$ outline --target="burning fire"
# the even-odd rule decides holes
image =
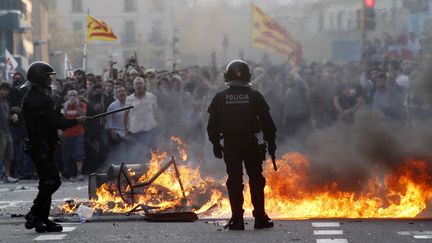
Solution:
[[[270,161],[266,161],[264,165],[264,172],[266,179],[265,195],[267,213],[274,218],[366,218],[409,218],[418,216],[426,207],[428,202],[432,197],[432,188],[429,183],[430,179],[426,172],[427,167],[425,161],[407,160],[401,166],[384,177],[377,175],[372,176],[361,191],[345,191],[335,182],[318,186],[312,186],[311,179],[308,171],[310,163],[307,157],[299,153],[292,152],[284,155],[277,162],[279,168],[278,172],[274,172]],[[178,168],[185,192],[185,200],[173,166],[169,167],[166,172],[161,174],[143,193],[144,188],[135,198],[138,203],[156,207],[158,211],[192,210],[202,217],[230,217],[231,213],[224,180],[218,180],[209,176],[203,176],[199,169],[188,165],[183,162],[178,162]],[[115,183],[105,183],[97,189],[97,199],[87,202],[92,208],[103,212],[122,213],[128,212],[138,204],[133,205],[124,203],[118,193]],[[169,158],[168,152],[153,152],[146,172],[135,183],[146,181],[154,175]],[[183,161],[187,161],[187,144],[180,138],[171,137],[171,140],[178,144],[178,152]],[[245,201],[244,207],[249,217],[253,208],[247,183],[246,182],[244,195]],[[64,212],[71,213],[76,209],[76,205],[64,204],[62,208]],[[129,176],[135,176],[135,172],[128,171]],[[130,187],[123,190],[128,191]]]

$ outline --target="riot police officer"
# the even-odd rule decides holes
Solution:
[[[28,229],[34,228],[38,232],[60,232],[63,230],[62,226],[51,221],[48,218],[52,200],[52,194],[60,187],[61,182],[57,168],[54,159],[54,152],[59,141],[57,129],[65,129],[86,121],[86,117],[80,117],[76,119],[66,120],[60,113],[55,111],[53,101],[51,97],[51,80],[55,74],[54,69],[47,63],[38,61],[32,63],[29,67],[27,73],[27,82],[22,86],[30,86],[30,88],[24,97],[22,105],[22,110],[27,131],[26,150],[34,162],[39,178],[38,193],[31,208],[29,213],[25,216],[26,221],[25,226]]]
[[[250,78],[251,74],[247,63],[240,60],[234,60],[228,64],[224,73],[226,85],[230,87],[216,94],[211,103],[208,109],[210,115],[207,128],[209,139],[213,145],[213,151],[216,158],[224,158],[226,169],[228,175],[227,186],[232,213],[232,217],[227,226],[230,230],[244,230],[243,213],[243,161],[249,178],[251,197],[254,208],[253,213],[255,220],[254,229],[273,228],[274,224],[265,212],[264,201],[264,195],[265,179],[262,174],[262,166],[263,158],[256,134],[262,131],[264,139],[267,143],[269,154],[274,155],[276,150],[275,138],[276,136],[276,128],[269,112],[270,109],[262,95],[257,91],[251,88]],[[223,138],[223,146],[220,144]]]

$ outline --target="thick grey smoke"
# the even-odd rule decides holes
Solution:
[[[345,191],[358,191],[365,187],[372,176],[384,176],[398,169],[400,165],[410,158],[419,159],[430,159],[432,142],[432,119],[419,122],[413,126],[408,126],[397,122],[391,121],[380,113],[367,109],[358,112],[352,124],[338,122],[331,126],[323,129],[313,130],[307,135],[304,144],[298,144],[298,137],[292,138],[287,145],[282,145],[279,152],[284,153],[280,150],[302,151],[311,160],[309,173],[311,188],[319,188],[332,183],[337,183],[338,187]],[[427,161],[429,166],[431,161]]]

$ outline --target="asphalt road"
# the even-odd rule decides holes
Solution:
[[[432,242],[432,220],[422,219],[392,219],[388,220],[368,219],[319,219],[297,220],[275,220],[275,228],[267,230],[253,230],[253,220],[247,220],[246,230],[239,232],[228,231],[223,229],[222,225],[226,223],[227,219],[201,219],[192,223],[154,223],[142,221],[140,217],[112,216],[108,217],[104,216],[96,217],[94,221],[85,223],[75,222],[74,218],[67,218],[63,225],[66,231],[59,233],[50,233],[38,234],[33,231],[24,229],[24,216],[37,192],[36,181],[27,181],[16,184],[0,184],[0,242],[33,242],[37,241],[46,242],[171,242],[316,242],[320,243],[333,242],[337,243],[344,242]],[[59,204],[70,198],[87,198],[87,187],[85,182],[74,183],[64,182],[60,190],[54,196],[54,203]]]

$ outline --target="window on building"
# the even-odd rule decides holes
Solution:
[[[83,11],[82,0],[72,0],[72,12],[81,12]]]
[[[80,21],[74,21],[73,24],[73,31],[76,32],[82,32],[83,30],[83,23]]]
[[[165,43],[165,41],[163,37],[162,24],[162,22],[158,20],[157,21],[153,21],[152,25],[152,29],[150,34],[149,37],[149,41],[157,45],[164,45]]]
[[[48,9],[51,10],[56,10],[57,7],[56,0],[49,0],[47,3]]]
[[[135,23],[134,21],[127,21],[125,22],[124,31],[125,29],[124,36],[124,40],[122,40],[126,43],[130,43],[134,42],[136,38]]]
[[[159,12],[164,12],[165,8],[165,0],[151,0],[154,11]]]
[[[135,0],[125,0],[124,5],[124,11],[127,12],[136,12],[137,10],[137,1]]]
[[[20,1],[10,0],[1,0],[0,3],[0,10],[17,10],[24,11],[24,3]]]

